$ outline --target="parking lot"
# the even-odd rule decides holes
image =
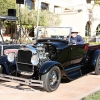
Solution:
[[[37,87],[32,87],[34,88],[26,86],[17,87],[18,85],[17,83],[9,82],[2,82],[1,80],[0,89],[0,100],[9,100],[7,99],[12,100],[79,100],[85,96],[86,96],[99,90],[100,88],[100,75],[94,75],[93,71],[92,73],[90,73],[76,80],[70,82],[62,81],[59,87],[56,91],[52,92],[49,93],[45,91],[41,88]]]

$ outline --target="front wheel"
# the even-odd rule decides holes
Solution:
[[[98,56],[95,68],[95,74],[100,75],[100,53],[99,56]]]
[[[61,79],[61,72],[58,66],[55,66],[53,67],[49,70],[50,71],[45,74],[41,76],[41,80],[43,81],[43,86],[46,91],[49,92],[55,91],[58,87],[60,83]]]
[[[0,65],[0,74],[7,74],[7,73],[3,65]]]

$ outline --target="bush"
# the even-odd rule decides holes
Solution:
[[[100,45],[100,42],[89,42],[90,45]]]

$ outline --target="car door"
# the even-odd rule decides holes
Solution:
[[[79,45],[70,45],[68,49],[69,49],[69,52],[68,56],[69,54],[68,58],[68,62],[70,62],[70,65],[75,64],[76,64],[80,63],[84,56],[86,55],[87,51],[85,48],[86,44],[81,45],[83,44]]]

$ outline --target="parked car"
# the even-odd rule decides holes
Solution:
[[[44,88],[47,92],[51,92],[56,90],[58,88],[62,78],[72,80],[74,80],[88,73],[88,72],[95,71],[96,74],[100,74],[100,66],[99,68],[100,60],[100,45],[93,46],[89,46],[89,44],[88,43],[77,45],[72,45],[66,40],[50,38],[45,38],[43,39],[37,39],[37,41],[35,44],[31,45],[23,45],[19,47],[17,51],[15,49],[15,51],[7,49],[6,51],[6,55],[1,57],[0,58],[0,64],[1,66],[0,71],[1,69],[0,79],[4,80],[17,82],[23,84],[25,84],[31,86],[40,86]],[[19,77],[21,76],[24,76],[24,78]],[[26,79],[25,77],[26,75]]]

